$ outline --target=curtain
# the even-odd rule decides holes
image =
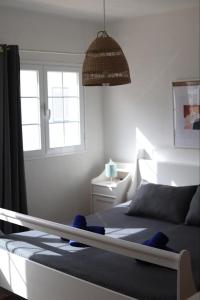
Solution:
[[[18,46],[14,45],[15,46],[0,45],[0,207],[14,211],[27,214],[27,207],[26,192],[25,179],[22,137],[21,114],[20,91],[20,63]],[[1,221],[0,224],[0,229],[5,233],[15,232],[21,230],[20,226],[17,226],[10,223]]]

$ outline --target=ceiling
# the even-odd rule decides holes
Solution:
[[[61,15],[70,16],[76,18],[94,20],[98,21],[102,19],[103,11],[102,13],[103,0],[0,0],[0,6],[17,8],[25,10],[54,14]],[[106,13],[107,17],[112,20],[153,14],[161,13],[173,10],[188,8],[198,6],[200,0],[106,0]]]

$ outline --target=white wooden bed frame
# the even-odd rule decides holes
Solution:
[[[34,300],[82,300],[91,299],[100,300],[104,299],[109,300],[116,300],[135,299],[115,292],[53,269],[11,253],[2,249],[0,251],[0,280],[1,286],[27,299]],[[78,241],[101,249],[106,250],[133,258],[139,259],[172,269],[177,270],[177,300],[184,300],[196,293],[195,285],[193,279],[190,260],[190,254],[185,249],[179,254],[157,249],[131,242],[100,235],[67,226],[57,223],[37,218],[3,209],[0,209],[0,219],[9,222],[45,232]],[[120,277],[120,270],[115,270],[118,272]]]
[[[0,249],[0,286],[30,300],[100,300],[104,299],[109,300],[136,300],[136,298],[129,297],[111,290],[86,281],[34,262],[3,249]],[[101,249],[106,250],[129,257],[145,261],[172,269],[177,272],[177,300],[185,300],[192,296],[197,292],[194,283],[191,266],[190,255],[188,251],[184,250],[179,253],[170,252],[127,241],[100,235],[53,222],[22,214],[0,208],[0,219],[9,222],[51,234],[70,239]],[[116,270],[120,274],[120,270]]]

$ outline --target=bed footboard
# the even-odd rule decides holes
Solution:
[[[91,299],[100,300],[104,299],[109,300],[137,300],[121,294],[83,280],[37,263],[26,259],[2,249],[0,249],[0,285],[4,288],[11,291],[20,296],[30,300],[86,300]]]
[[[82,243],[129,257],[138,259],[158,265],[166,267],[177,271],[177,300],[185,300],[196,293],[196,290],[193,278],[190,259],[190,255],[188,251],[184,250],[179,253],[174,253],[158,249],[119,239],[115,239],[107,236],[103,236],[90,232],[53,222],[3,209],[0,209],[0,219],[9,222],[30,228],[30,229],[39,230],[51,234],[78,241]],[[25,285],[23,290],[27,289],[28,284],[30,285],[29,277],[32,271],[32,275],[36,279],[40,271],[43,275],[41,279],[46,285],[45,280],[56,274],[59,277],[76,279],[78,283],[83,282],[91,287],[96,287],[96,290],[98,290],[109,292],[107,296],[101,294],[99,299],[96,294],[93,299],[99,300],[104,298],[109,300],[128,299],[133,299],[116,293],[79,279],[33,262],[23,259],[27,266],[31,266],[24,276]],[[13,258],[13,255],[2,249],[7,257],[4,258],[10,263],[6,268],[1,261],[1,279],[4,283],[4,288],[9,288],[23,297],[25,296],[16,291],[17,287],[13,288],[14,281],[12,279],[6,287],[6,280],[3,279],[3,273],[8,271],[11,279],[15,273],[15,266],[11,270],[10,268],[13,259],[15,260],[15,265],[18,258]],[[76,294],[77,285],[75,285],[73,289],[73,284],[69,282],[69,287],[68,294],[71,288],[75,293]],[[64,298],[43,298],[39,297],[38,299],[44,300],[49,299],[66,300],[66,294]],[[70,300],[87,299],[83,297],[82,291],[80,297],[76,296],[77,298],[69,297]],[[36,299],[30,297],[27,299]],[[80,291],[85,288],[83,286]],[[65,284],[63,282],[63,289]],[[19,260],[22,259],[20,256]]]

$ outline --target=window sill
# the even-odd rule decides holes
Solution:
[[[46,159],[56,157],[61,157],[70,155],[74,155],[86,153],[86,148],[85,146],[81,146],[75,150],[64,150],[60,152],[56,151],[53,150],[45,153],[43,153],[40,151],[34,151],[34,153],[28,152],[24,152],[24,161],[29,161],[39,159]]]

